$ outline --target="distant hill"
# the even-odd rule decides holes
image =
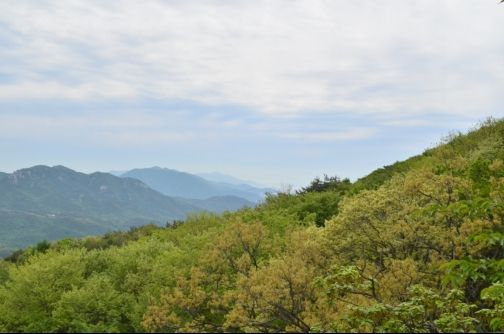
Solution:
[[[71,236],[75,237],[102,233],[112,230],[118,230],[153,222],[159,224],[178,219],[184,219],[189,212],[206,211],[221,212],[227,210],[235,210],[245,206],[253,206],[253,203],[241,198],[233,197],[221,197],[194,200],[168,197],[150,188],[144,183],[136,179],[124,177],[117,177],[110,174],[97,172],[90,174],[79,173],[63,166],[50,167],[44,166],[37,166],[19,170],[11,174],[0,173],[0,256],[13,250],[44,239],[53,240]]]
[[[242,184],[218,182],[211,181],[200,176],[188,173],[170,169],[157,167],[152,168],[134,169],[123,174],[120,176],[135,178],[143,182],[152,188],[166,195],[187,198],[202,199],[206,199],[217,196],[234,196],[243,198],[256,203],[262,201],[267,192],[273,192],[273,189],[261,188],[246,184]],[[227,180],[237,180],[229,176]]]

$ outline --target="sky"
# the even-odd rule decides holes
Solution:
[[[504,5],[495,0],[248,0],[138,1],[64,0],[2,0],[0,7],[0,171],[9,172],[38,164],[63,165],[83,172],[104,171],[158,166],[196,173],[217,171],[275,187],[305,185],[316,176],[325,174],[356,179],[378,168],[423,152],[453,131],[466,131],[490,116],[504,117]]]

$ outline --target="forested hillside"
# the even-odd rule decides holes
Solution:
[[[0,263],[0,331],[37,332],[131,331],[168,332],[200,331],[205,332],[332,332],[336,331],[383,332],[433,332],[504,331],[504,121],[489,120],[470,133],[453,135],[438,146],[406,161],[382,168],[354,183],[334,177],[319,178],[295,194],[285,193],[270,196],[258,207],[221,215],[201,214],[165,228],[147,226],[126,232],[82,239],[67,239],[52,243],[43,242],[16,254]]]

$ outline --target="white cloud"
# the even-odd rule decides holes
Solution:
[[[0,100],[58,98],[75,99],[120,98],[156,98],[186,100],[214,105],[235,104],[268,114],[292,114],[316,112],[355,112],[399,116],[431,112],[465,115],[502,106],[500,90],[504,87],[504,40],[500,37],[504,29],[503,10],[492,1],[456,0],[424,0],[420,1],[386,0],[378,2],[373,0],[331,1],[322,0],[194,1],[129,1],[107,2],[97,0],[75,1],[16,1],[0,2],[0,42],[7,41],[0,54],[0,72],[14,79],[0,84]]]
[[[183,129],[179,129],[175,126],[169,127],[165,118],[157,117],[144,113],[138,113],[125,112],[119,117],[115,115],[101,115],[97,112],[86,112],[85,114],[69,115],[65,117],[49,117],[33,115],[17,115],[10,113],[0,114],[0,139],[7,139],[12,141],[27,140],[37,143],[55,142],[61,145],[85,145],[104,147],[119,148],[126,145],[131,148],[159,147],[174,144],[187,143],[203,136],[201,133],[196,134]]]
[[[74,85],[65,84],[48,80],[47,82],[23,82],[7,85],[0,85],[0,99],[13,99],[17,100],[32,99],[56,99],[61,98],[84,101],[90,99],[102,97],[113,98],[132,98],[137,96],[137,93],[126,83],[103,80],[98,86],[94,86],[89,83]]]
[[[342,131],[324,132],[291,132],[283,133],[278,135],[279,137],[291,140],[315,142],[335,142],[346,141],[361,140],[368,139],[372,137],[377,133],[377,129],[367,128],[356,128]]]
[[[177,145],[182,143],[186,144],[191,141],[195,140],[197,137],[194,133],[188,132],[172,132],[172,133],[164,131],[129,131],[127,132],[118,132],[120,133],[109,132],[101,133],[95,138],[107,145],[113,147],[123,147],[127,146],[130,148],[135,148],[156,147],[170,145]]]

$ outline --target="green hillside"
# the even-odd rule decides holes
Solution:
[[[262,205],[233,213],[196,215],[166,228],[147,226],[126,232],[82,239],[67,239],[52,243],[42,242],[12,256],[0,264],[0,331],[31,332],[415,332],[503,332],[504,325],[504,121],[489,120],[470,133],[453,135],[438,146],[408,160],[384,167],[353,183],[334,177],[317,179],[299,192],[270,195]]]

